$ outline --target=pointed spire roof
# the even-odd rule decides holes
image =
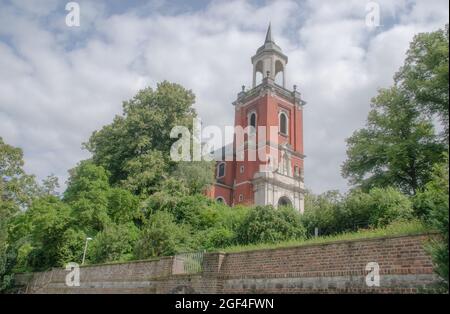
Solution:
[[[272,35],[271,27],[271,23],[269,23],[264,44],[264,45],[259,48],[256,53],[255,57],[263,53],[269,52],[271,53],[275,53],[279,55],[287,60],[287,58],[283,53],[281,49],[275,42]]]
[[[269,24],[266,36],[265,43],[275,42],[272,39],[271,24],[270,22]]]

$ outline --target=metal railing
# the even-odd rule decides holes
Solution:
[[[172,274],[194,274],[202,272],[203,269],[202,264],[203,264],[204,252],[188,252],[186,253],[181,253],[174,256],[172,270]]]

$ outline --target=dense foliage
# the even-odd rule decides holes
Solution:
[[[445,163],[439,164],[434,167],[433,178],[415,198],[415,206],[419,213],[435,230],[439,231],[443,238],[433,241],[430,246],[431,252],[435,266],[435,271],[442,280],[442,287],[444,291],[448,291],[449,281],[449,177],[448,154]]]
[[[380,90],[379,95],[372,99],[372,109],[368,117],[366,127],[357,131],[347,140],[348,146],[347,153],[348,157],[342,168],[343,176],[350,179],[351,183],[367,190],[373,187],[393,186],[408,194],[414,194],[430,180],[433,165],[442,161],[442,152],[448,148],[448,96],[449,92],[448,71],[448,24],[445,31],[441,30],[431,33],[417,35],[411,45],[404,65],[395,76],[395,85],[390,88]],[[442,140],[436,133],[432,114],[436,114],[441,119],[446,135],[446,140]]]

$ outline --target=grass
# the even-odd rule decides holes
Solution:
[[[233,246],[222,249],[219,251],[229,253],[267,249],[286,248],[298,246],[317,244],[324,244],[339,241],[343,241],[363,239],[372,239],[390,236],[401,236],[421,234],[434,231],[418,220],[414,220],[412,221],[408,221],[396,222],[382,228],[371,229],[367,229],[330,236],[323,236],[315,238],[299,240],[293,240],[275,243],[269,243],[250,245],[245,245]]]

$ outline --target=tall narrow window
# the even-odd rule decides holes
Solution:
[[[225,163],[220,163],[218,167],[217,176],[219,178],[221,178],[225,176]]]
[[[287,116],[283,111],[281,114],[280,112],[279,121],[280,133],[284,135],[288,135],[288,120]]]
[[[250,135],[254,135],[256,134],[257,120],[257,116],[256,112],[252,112],[247,115],[248,120],[249,133]]]
[[[256,121],[256,113],[252,113],[250,116],[250,126],[251,126],[256,129],[257,124]]]

